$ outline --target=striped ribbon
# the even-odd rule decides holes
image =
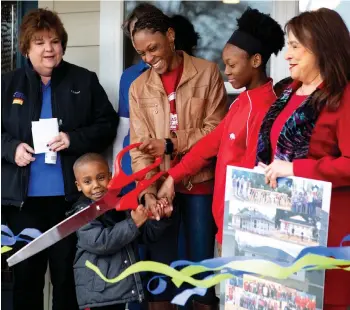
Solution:
[[[134,264],[129,267],[117,277],[109,279],[102,274],[98,267],[87,260],[85,265],[96,273],[100,278],[109,283],[115,283],[120,281],[132,274],[140,272],[155,272],[159,274],[151,279],[148,284],[148,290],[153,294],[161,294],[166,288],[165,276],[171,277],[173,283],[178,287],[185,282],[196,287],[192,289],[188,289],[174,297],[172,303],[180,305],[184,305],[189,297],[194,294],[205,295],[207,288],[211,287],[225,280],[244,274],[251,274],[259,276],[266,276],[278,279],[285,279],[297,272],[301,270],[311,271],[312,270],[319,270],[342,269],[346,271],[350,271],[350,246],[342,246],[346,241],[350,241],[350,234],[342,240],[340,247],[324,247],[320,246],[304,248],[294,260],[292,263],[282,263],[279,261],[271,259],[257,259],[239,256],[215,258],[196,262],[182,260],[173,262],[170,266],[161,263],[150,261],[141,261]],[[208,276],[202,280],[195,279],[193,276],[207,271],[214,271],[219,273]],[[149,285],[154,279],[158,279],[158,288],[151,290]],[[174,269],[181,266],[186,266],[179,270]]]
[[[34,239],[41,235],[41,233],[39,230],[32,228],[27,228],[23,230],[17,235],[15,235],[9,227],[5,225],[1,225],[1,254],[5,253],[13,249],[11,248],[13,247],[8,247],[14,245],[16,242],[21,241],[28,243],[32,241]]]

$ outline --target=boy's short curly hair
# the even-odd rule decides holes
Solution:
[[[64,53],[67,47],[68,35],[59,16],[55,12],[45,9],[36,9],[29,12],[24,16],[20,27],[19,46],[20,52],[25,56],[27,55],[30,48],[30,43],[36,33],[44,30],[53,32],[57,35],[61,42],[62,48]]]
[[[99,162],[107,166],[108,168],[108,163],[107,161],[101,154],[97,153],[86,153],[78,158],[75,162],[73,166],[73,170],[75,174],[78,168],[82,165],[93,162]]]

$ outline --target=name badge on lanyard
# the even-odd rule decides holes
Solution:
[[[176,131],[178,128],[178,120],[177,113],[170,113],[170,131]]]

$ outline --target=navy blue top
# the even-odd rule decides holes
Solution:
[[[45,164],[45,153],[32,155],[36,158],[35,161],[30,164],[30,172],[28,192],[28,196],[65,196],[63,176],[61,165],[61,161],[60,156],[58,151],[56,164]],[[47,85],[41,84],[42,88],[42,106],[40,118],[43,119],[52,118],[51,91],[51,81]]]

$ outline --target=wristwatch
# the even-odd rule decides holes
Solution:
[[[174,149],[174,145],[171,139],[167,138],[165,140],[165,154],[167,155],[171,155],[173,153]]]

